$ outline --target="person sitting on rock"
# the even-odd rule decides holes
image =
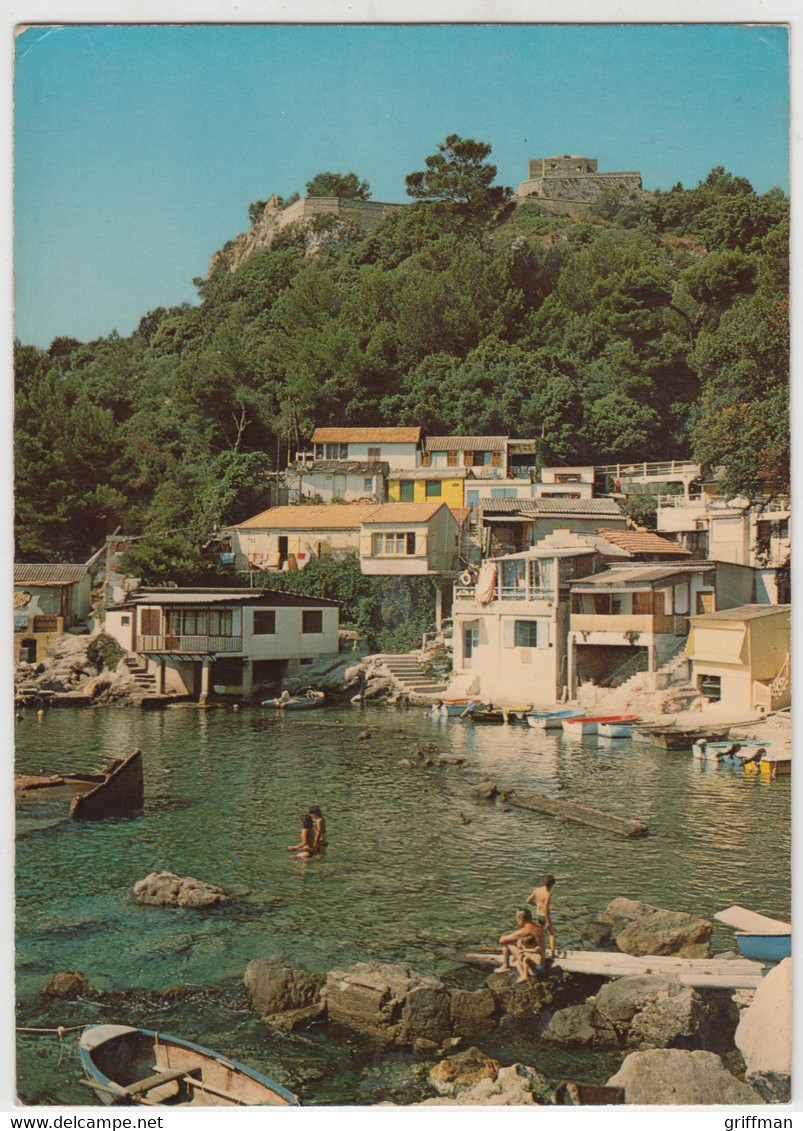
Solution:
[[[534,921],[544,927],[549,936],[551,955],[554,959],[556,946],[553,926],[550,914],[550,904],[552,892],[555,882],[555,876],[548,872],[544,878],[542,886],[535,889],[525,901],[527,905],[534,904],[536,909]]]
[[[300,836],[300,840],[298,844],[287,846],[287,850],[291,852],[295,852],[299,858],[308,858],[316,853],[313,817],[308,813],[302,817],[302,826]]]
[[[537,973],[544,973],[545,935],[541,925],[532,921],[532,914],[528,907],[517,913],[517,930],[507,935],[500,936],[499,940],[502,945],[502,964],[494,970],[494,973],[508,972],[512,969],[510,961],[512,956],[514,966],[520,974],[517,983],[527,982],[533,967]]]
[[[316,853],[322,854],[327,846],[326,831],[326,822],[320,809],[316,804],[310,807],[309,813],[313,820],[313,847]]]

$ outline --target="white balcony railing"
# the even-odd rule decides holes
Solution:
[[[554,588],[526,586],[502,586],[501,590],[497,587],[494,592],[494,600],[511,601],[555,601],[556,596]],[[475,586],[463,586],[458,584],[455,588],[455,599],[460,600],[474,601],[475,597]]]
[[[136,650],[140,652],[193,653],[213,654],[218,653],[234,653],[242,651],[242,636],[199,635],[179,636],[169,635],[143,635],[139,637]]]

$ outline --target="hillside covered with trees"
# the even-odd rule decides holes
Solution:
[[[346,223],[320,224],[315,255],[309,255],[309,233],[291,225],[236,272],[196,280],[199,303],[146,312],[130,337],[113,334],[88,343],[57,337],[47,350],[15,343],[17,560],[85,560],[116,527],[127,533],[176,532],[139,546],[169,563],[178,580],[192,573],[200,540],[213,524],[239,521],[265,507],[265,477],[307,441],[315,425],[420,425],[433,432],[539,436],[542,463],[604,463],[694,456],[709,467],[725,466],[727,489],[751,494],[783,491],[789,476],[788,365],[788,200],[777,188],[759,196],[745,179],[716,167],[697,187],[629,196],[611,190],[574,218],[543,215],[537,203],[514,204],[495,180],[489,145],[451,136],[406,183],[413,202],[368,236]],[[355,175],[319,174],[309,183],[319,195],[338,185],[367,200],[371,187]]]

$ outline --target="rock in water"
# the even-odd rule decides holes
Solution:
[[[792,960],[788,957],[767,974],[757,989],[752,1003],[742,1015],[735,1037],[735,1043],[742,1053],[746,1064],[746,1079],[769,1102],[786,1102],[790,1101],[791,1073],[792,985]]]
[[[486,987],[472,992],[460,989],[452,990],[450,1007],[452,1031],[456,1037],[471,1037],[475,1034],[486,1032],[494,1028],[496,1024],[496,1001],[493,994]]]
[[[86,975],[82,972],[74,970],[67,970],[55,974],[46,982],[41,991],[42,995],[64,998],[69,998],[94,993],[93,989]]]
[[[708,957],[712,926],[711,922],[690,914],[663,909],[625,898],[619,898],[612,901],[598,919],[598,923],[609,922],[618,948],[624,952],[635,956],[654,955],[676,955],[689,958]]]
[[[699,1050],[656,1049],[648,1051],[632,1053],[626,1057],[619,1071],[607,1081],[608,1086],[625,1088],[625,1102],[629,1104],[650,1105],[754,1104],[763,1102],[758,1093],[729,1073],[716,1054]]]
[[[595,1012],[593,1004],[585,1003],[565,1008],[554,1013],[543,1033],[544,1038],[558,1044],[568,1046],[584,1046],[599,1045],[598,1031],[595,1023]],[[618,1043],[614,1034],[612,1043],[615,1047]]]
[[[262,1017],[308,1009],[319,1001],[326,978],[325,974],[312,973],[290,964],[279,958],[266,958],[250,961],[245,973],[244,981],[254,1008]]]
[[[133,893],[140,904],[175,906],[188,909],[208,909],[228,903],[230,898],[222,888],[190,877],[182,877],[170,872],[152,873],[134,885]]]
[[[418,974],[408,963],[388,964],[377,962],[356,963],[346,971],[332,971],[327,976],[325,991],[330,1019],[372,1035],[389,1044],[412,1044],[418,1037],[440,1043],[451,1034],[450,996],[446,986],[437,978]]]
[[[490,1058],[477,1047],[473,1046],[458,1054],[449,1057],[434,1065],[429,1074],[430,1082],[440,1094],[452,1096],[473,1086],[483,1079],[495,1080],[501,1066],[498,1061]]]
[[[457,1105],[507,1106],[536,1105],[547,1103],[551,1094],[551,1087],[546,1079],[533,1068],[518,1063],[499,1069],[495,1076],[485,1076],[472,1086],[451,1096],[427,1100],[416,1106]]]

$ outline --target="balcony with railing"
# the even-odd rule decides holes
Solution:
[[[514,585],[502,585],[501,587],[497,586],[494,591],[494,601],[511,601],[522,602],[545,601],[554,602],[556,598],[554,586]],[[464,602],[475,603],[475,586],[458,583],[455,587],[454,597],[456,602]]]
[[[201,635],[162,635],[140,635],[135,650],[141,653],[167,653],[202,654],[235,653],[242,651],[242,636]]]

